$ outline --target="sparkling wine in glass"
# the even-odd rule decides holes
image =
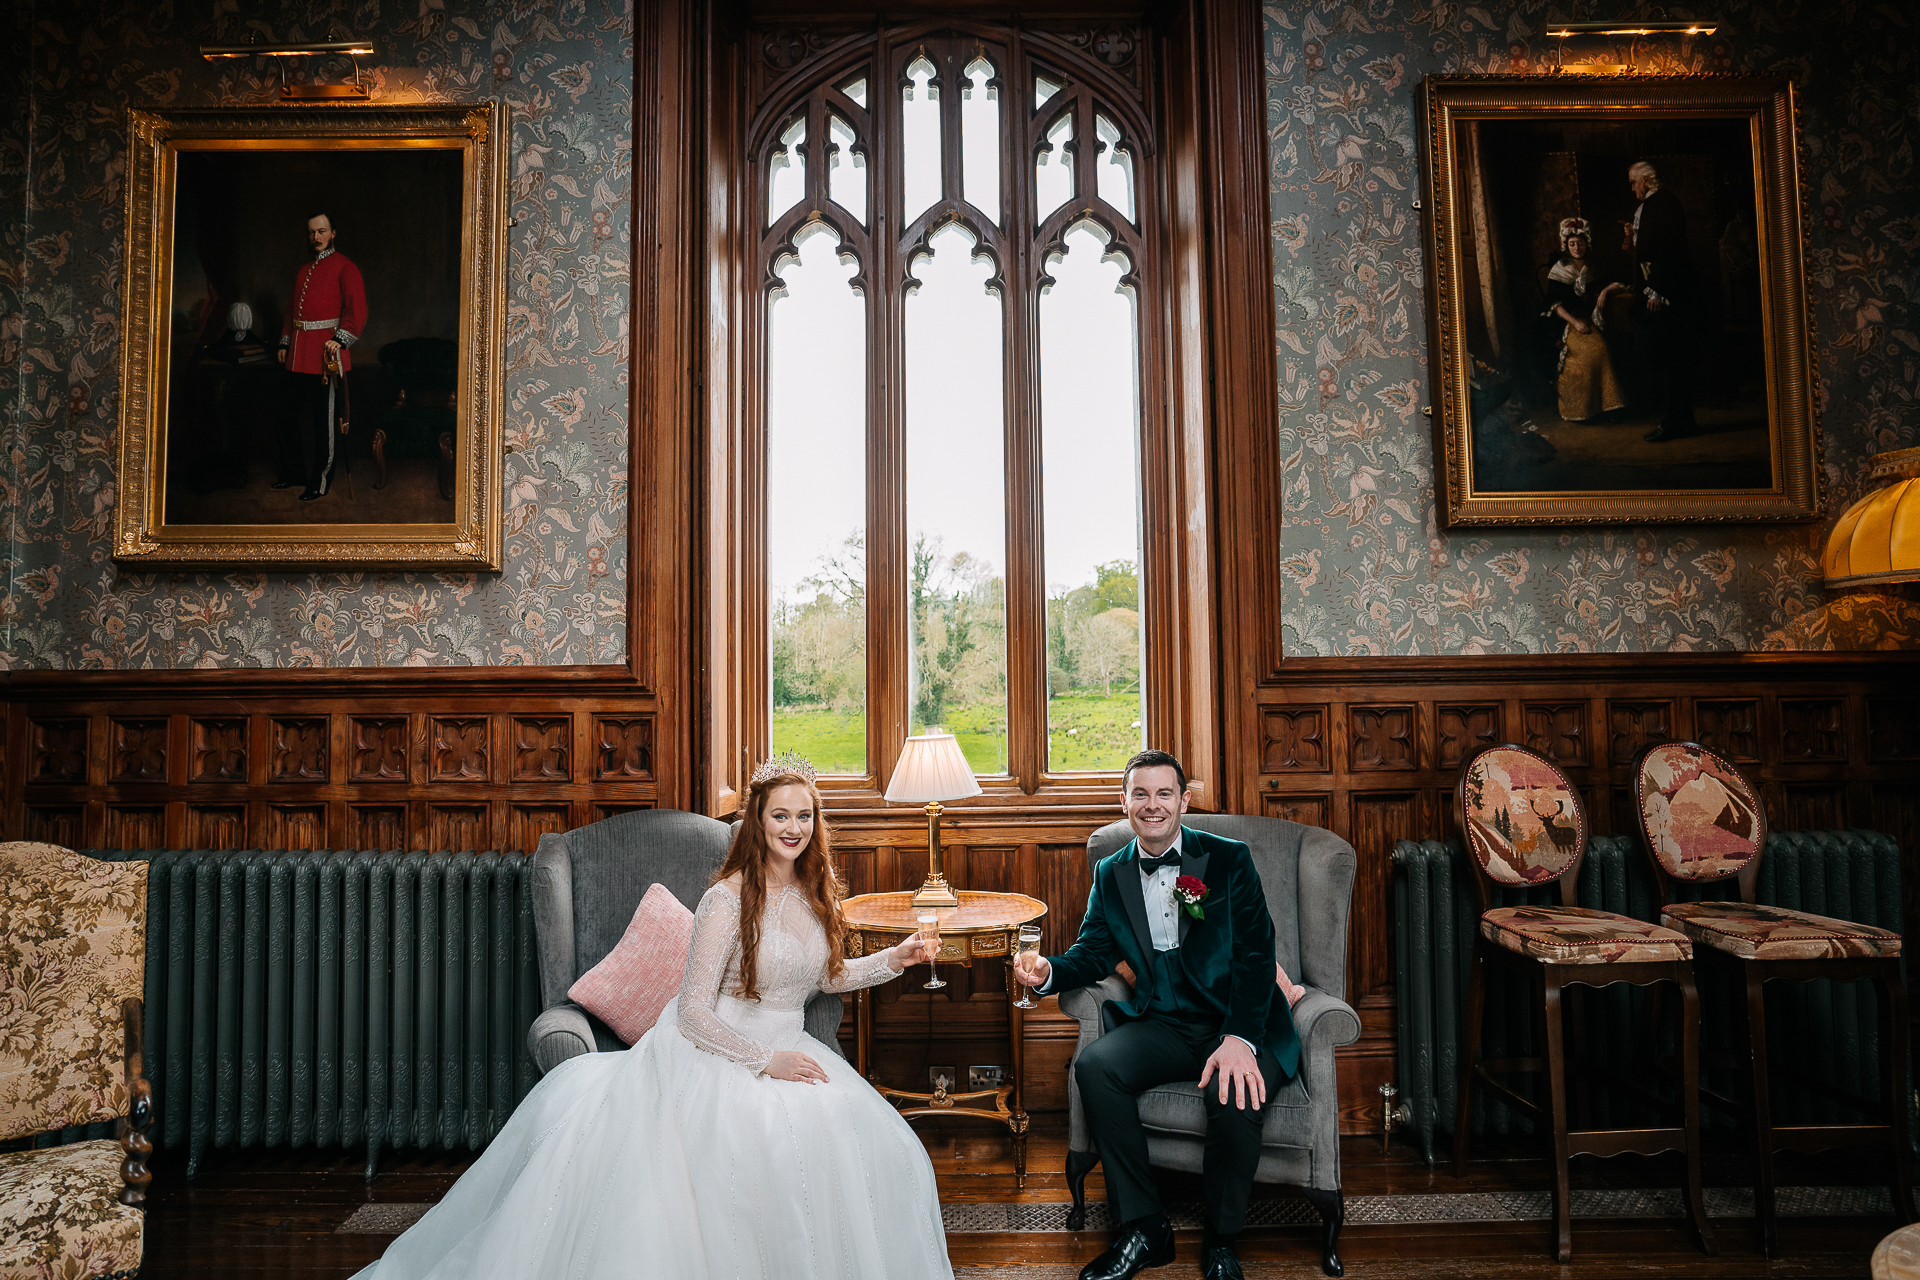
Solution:
[[[922,989],[933,990],[943,988],[948,984],[937,977],[937,966],[934,959],[938,945],[938,914],[930,909],[919,912],[916,918],[919,925],[921,936],[927,940],[932,950],[929,956],[930,979]]]
[[[1032,924],[1020,926],[1018,934],[1018,950],[1023,955],[1035,955],[1038,951],[1042,932],[1040,926]],[[1014,1002],[1015,1006],[1022,1009],[1031,1009],[1038,1006],[1033,997],[1034,987],[1024,986],[1020,998]]]

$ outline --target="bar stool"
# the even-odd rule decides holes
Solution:
[[[1637,759],[1634,771],[1638,822],[1661,897],[1661,923],[1684,934],[1719,963],[1731,964],[1743,987],[1751,1095],[1744,1108],[1709,1091],[1708,1099],[1744,1113],[1751,1127],[1756,1159],[1756,1221],[1764,1254],[1777,1256],[1774,1153],[1781,1148],[1808,1152],[1855,1147],[1885,1147],[1892,1160],[1891,1189],[1895,1215],[1902,1224],[1915,1222],[1907,1162],[1908,1113],[1904,1094],[1908,1052],[1908,1010],[1900,966],[1901,936],[1888,930],[1754,902],[1768,828],[1762,803],[1742,773],[1716,753],[1696,743],[1672,742],[1649,746]],[[1777,1126],[1772,1124],[1764,988],[1768,981],[1873,980],[1878,995],[1882,1100],[1867,1100],[1810,1079],[1803,1086],[1876,1119],[1876,1123]],[[1673,884],[1702,885],[1737,877],[1738,901],[1671,902]]]
[[[1469,1152],[1475,1079],[1552,1132],[1555,1257],[1563,1265],[1571,1260],[1569,1162],[1573,1156],[1682,1151],[1686,1167],[1686,1199],[1702,1250],[1711,1257],[1717,1249],[1702,1197],[1698,1085],[1698,1007],[1687,936],[1642,920],[1576,906],[1576,881],[1586,851],[1587,825],[1577,792],[1560,769],[1533,751],[1511,744],[1485,747],[1467,760],[1456,788],[1456,815],[1478,875],[1473,877],[1481,909],[1472,962],[1454,1138],[1454,1172],[1463,1176]],[[1679,1126],[1626,1129],[1569,1128],[1562,992],[1571,986],[1602,987],[1622,982],[1640,986],[1671,982],[1681,990],[1680,1044],[1682,1071]],[[1488,960],[1518,965],[1538,976],[1547,1056],[1479,1061]],[[1524,887],[1558,881],[1560,905],[1493,906],[1493,886]],[[1550,1105],[1544,1108],[1514,1090],[1500,1076],[1541,1072],[1547,1075]]]

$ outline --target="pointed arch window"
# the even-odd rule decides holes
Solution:
[[[1154,258],[1152,132],[1143,68],[1129,81],[1046,33],[987,26],[897,29],[837,45],[769,87],[747,124],[759,301],[749,309],[747,431],[763,508],[764,595],[743,649],[765,644],[757,748],[804,751],[843,788],[882,786],[906,736],[937,726],[953,731],[990,792],[1101,785],[1147,740],[1153,709],[1151,600],[1171,589],[1148,569],[1148,520],[1173,518],[1152,500],[1168,410],[1162,386],[1168,321]]]

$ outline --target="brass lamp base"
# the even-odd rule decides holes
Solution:
[[[928,874],[922,885],[911,897],[914,907],[957,907],[960,901],[949,886],[943,874],[939,836],[939,820],[944,807],[938,802],[930,802],[925,807],[929,825],[929,851]]]
[[[958,907],[959,901],[942,875],[930,874],[919,889],[913,893],[911,901],[914,907]]]

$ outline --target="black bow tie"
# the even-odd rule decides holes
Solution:
[[[1169,866],[1177,867],[1181,861],[1180,852],[1177,848],[1157,857],[1139,857],[1139,864],[1147,873],[1151,874]]]

